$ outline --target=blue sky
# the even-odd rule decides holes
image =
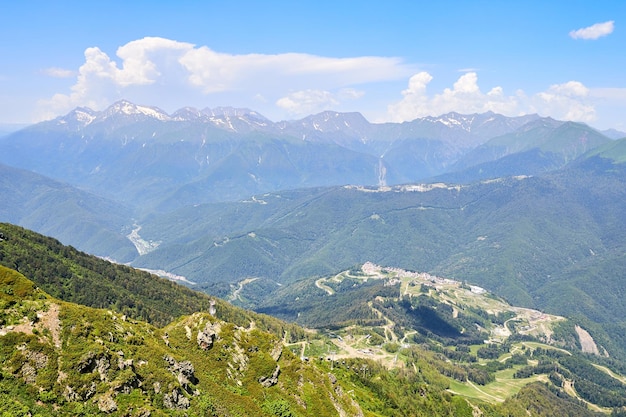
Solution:
[[[157,106],[170,113],[184,106],[200,108],[221,106],[250,107],[275,121],[298,118],[324,110],[361,111],[371,122],[402,121],[449,112],[474,113],[490,110],[507,115],[535,113],[560,119],[582,121],[601,129],[612,128],[626,131],[626,1],[328,1],[131,1],[23,1],[4,1],[0,7],[0,123],[27,123],[63,115],[78,105],[100,110],[122,97],[138,104]]]

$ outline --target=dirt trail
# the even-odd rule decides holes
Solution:
[[[248,278],[243,280],[238,283],[238,288],[234,290],[232,294],[228,297],[228,301],[234,301],[238,299],[241,301],[240,294],[244,287],[244,286],[257,280],[259,278]]]
[[[332,295],[334,294],[334,290],[330,287],[324,284],[325,281],[326,283],[326,278],[321,278],[315,281],[316,288],[317,287],[326,292],[327,292],[328,295]]]
[[[54,343],[57,348],[61,347],[61,343],[60,336],[61,328],[59,316],[59,304],[50,304],[48,310],[48,311],[41,313],[40,317],[40,321],[44,327],[48,329],[50,332]]]
[[[399,337],[394,333],[393,328],[396,324],[386,316],[379,310],[375,308],[371,302],[369,302],[368,305],[372,310],[379,318],[383,318],[386,322],[386,323],[383,327],[385,331],[385,337],[386,341],[397,342]]]
[[[303,341],[292,343],[286,343],[286,341],[283,337],[283,344],[288,347],[292,346],[299,345],[301,346],[300,351],[300,358],[304,358],[305,356],[305,350],[308,342],[307,341]]]

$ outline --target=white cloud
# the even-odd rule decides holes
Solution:
[[[330,89],[350,85],[400,78],[407,75],[407,70],[397,58],[368,57],[346,58],[331,58],[305,54],[292,53],[271,55],[256,54],[236,55],[218,53],[206,47],[201,47],[187,52],[180,62],[189,73],[189,79],[192,84],[201,88],[207,93],[234,90],[259,88],[262,84],[267,83],[274,88],[287,86],[301,88],[314,83],[317,88]]]
[[[350,88],[341,88],[335,93],[324,90],[318,90],[310,89],[292,92],[276,101],[277,106],[285,110],[290,114],[296,116],[304,116],[335,108],[341,104],[341,102],[358,99],[364,96],[366,92]]]
[[[286,110],[293,115],[306,115],[326,110],[338,105],[339,103],[333,95],[333,94],[327,91],[309,89],[291,93],[287,96],[277,100],[276,105]]]
[[[456,71],[459,72],[464,73],[471,72],[478,72],[479,70],[478,68],[474,68],[471,67],[467,68],[461,68]]]
[[[548,115],[556,119],[587,122],[595,121],[596,117],[595,107],[587,100],[589,93],[589,89],[579,82],[575,81],[571,81],[563,84],[551,85],[547,91],[536,94],[533,100],[532,106],[536,107],[540,114]]]
[[[76,72],[68,69],[59,68],[55,67],[51,67],[41,70],[42,75],[43,74],[54,78],[68,78],[72,77],[76,75]]]
[[[351,100],[358,99],[364,96],[365,92],[361,90],[357,90],[352,88],[343,88],[338,91],[337,96],[340,100]]]
[[[518,96],[505,96],[501,87],[495,87],[485,94],[481,92],[477,82],[478,78],[476,72],[470,72],[463,75],[454,83],[453,88],[445,88],[442,93],[429,96],[427,92],[427,86],[432,80],[432,76],[426,72],[421,72],[411,77],[409,81],[409,88],[401,92],[404,97],[401,101],[388,106],[388,113],[392,121],[408,121],[420,117],[439,115],[453,111],[467,114],[491,111],[504,114],[514,113],[518,105]]]
[[[374,57],[333,58],[298,53],[237,55],[216,52],[207,47],[156,37],[148,37],[127,43],[117,49],[118,63],[97,47],[85,49],[85,63],[78,69],[76,82],[68,93],[59,93],[48,99],[39,101],[41,117],[49,117],[67,112],[77,106],[89,106],[98,109],[120,98],[134,99],[132,95],[143,96],[168,96],[175,92],[180,96],[199,98],[208,94],[231,93],[250,98],[261,97],[271,103],[277,103],[278,99],[282,108],[294,110],[308,106],[336,103],[340,99],[352,99],[360,97],[363,93],[351,88],[360,84],[401,79],[409,75],[412,70],[398,58]],[[336,95],[319,95],[321,91],[337,91]]]
[[[523,114],[536,113],[562,120],[589,122],[596,120],[596,113],[590,90],[580,82],[574,81],[552,85],[545,91],[528,96],[523,90],[516,91],[515,95],[506,95],[502,87],[495,86],[485,94],[479,89],[477,73],[470,72],[463,75],[454,83],[452,88],[445,88],[441,93],[429,95],[427,91],[427,86],[432,80],[432,76],[426,72],[421,72],[411,77],[409,81],[409,88],[401,92],[404,99],[388,106],[388,116],[391,121],[410,121],[419,117],[436,116],[450,112],[458,112],[464,114],[480,113],[491,111],[509,116],[515,116]]]
[[[606,36],[612,33],[614,29],[614,21],[609,21],[601,23],[597,23],[591,26],[575,30],[569,32],[569,36],[574,39],[588,39],[595,40],[601,37]]]

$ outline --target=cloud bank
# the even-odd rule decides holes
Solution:
[[[326,110],[340,110],[347,107],[360,110],[370,106],[368,117],[375,121],[407,121],[426,116],[435,116],[453,111],[466,114],[490,111],[510,116],[535,113],[560,119],[588,122],[596,121],[596,104],[603,101],[624,102],[623,91],[602,91],[590,89],[577,80],[549,86],[542,92],[527,93],[522,90],[507,94],[500,85],[484,90],[479,86],[477,70],[467,67],[451,86],[437,92],[427,91],[434,76],[425,71],[416,72],[415,67],[398,58],[368,56],[344,58],[327,57],[298,53],[270,54],[229,54],[216,52],[207,47],[156,37],[149,37],[130,42],[118,48],[115,60],[97,47],[86,48],[84,63],[76,71],[54,68],[41,71],[50,77],[75,77],[75,82],[66,93],[61,92],[39,102],[39,120],[52,118],[66,113],[79,106],[86,106],[99,110],[122,98],[140,103],[168,107],[194,105],[205,107],[210,96],[216,105],[240,105],[253,108],[268,116],[299,117]],[[612,29],[612,21],[580,30],[578,36],[598,36]],[[400,92],[401,83],[409,82]],[[374,101],[378,107],[372,108]]]
[[[614,21],[608,21],[601,23],[597,23],[591,26],[583,28],[569,32],[569,36],[574,39],[596,40],[602,37],[606,36],[610,34],[614,31]]]
[[[552,85],[545,91],[529,96],[520,89],[513,95],[506,95],[502,87],[494,87],[485,93],[479,88],[477,72],[469,72],[458,78],[451,88],[446,88],[440,93],[430,95],[426,89],[433,78],[428,72],[421,72],[414,75],[409,79],[408,88],[402,91],[402,100],[388,106],[388,118],[394,122],[410,121],[420,117],[441,115],[450,112],[458,112],[466,114],[481,113],[491,111],[509,116],[516,116],[530,113],[534,113],[559,119],[576,121],[589,122],[596,120],[596,111],[590,100],[590,90],[581,83],[576,81]]]
[[[157,91],[200,96],[227,92],[243,94],[250,98],[256,97],[266,102],[273,102],[281,108],[291,112],[314,111],[318,108],[336,104],[338,100],[359,98],[361,94],[350,87],[368,83],[404,79],[413,71],[398,58],[371,57],[332,58],[300,53],[236,55],[216,52],[205,46],[197,47],[193,44],[156,37],[147,37],[124,44],[116,50],[117,62],[97,47],[87,48],[84,53],[85,61],[78,70],[76,81],[68,94],[60,93],[40,102],[41,117],[46,118],[67,112],[77,106],[87,106],[98,109],[120,98],[131,98],[131,94],[140,95],[142,91]],[[68,75],[60,70],[48,70],[47,74],[53,76]]]

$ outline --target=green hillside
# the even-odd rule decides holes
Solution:
[[[571,122],[562,122],[547,118],[531,122],[514,132],[493,138],[465,155],[456,165],[457,168],[465,168],[519,153],[523,153],[535,149],[550,156],[554,163],[558,161],[561,166],[572,161],[586,152],[599,146],[609,143],[610,139],[594,129],[584,124]]]
[[[323,334],[307,332],[262,315],[246,312],[222,302],[217,303],[214,310],[180,316],[161,328],[123,314],[115,302],[108,308],[100,309],[63,301],[51,296],[16,270],[0,265],[0,364],[0,412],[7,416],[90,415],[135,416],[320,416],[527,416],[526,408],[535,416],[596,415],[554,386],[528,383],[537,378],[526,378],[503,403],[487,401],[470,392],[454,394],[458,387],[447,374],[454,370],[436,352],[413,345],[398,352],[403,358],[390,367],[376,358],[347,357],[320,360],[299,358],[299,346],[322,346],[332,342]],[[17,267],[25,262],[46,266],[46,275],[82,268],[68,255],[73,249],[55,245],[56,241],[4,224],[0,246],[4,248],[13,240],[12,247],[23,255]],[[112,301],[125,285],[142,277],[128,273],[123,280],[110,280],[109,289]],[[148,309],[168,295],[156,286],[151,299],[143,298]],[[36,254],[43,252],[51,257],[41,264]],[[66,279],[69,285],[81,280],[75,273]],[[84,285],[94,290],[93,281],[84,281]],[[529,348],[529,352],[538,353],[538,348]],[[188,289],[180,293],[191,297]],[[15,237],[21,230],[23,237]]]
[[[68,244],[80,245],[81,250],[102,256],[109,256],[125,263],[137,257],[137,251],[124,235],[123,231],[131,224],[132,210],[127,206],[76,188],[68,184],[59,182],[28,171],[0,164],[0,220],[25,227],[56,238]]]
[[[585,157],[590,158],[595,156],[612,160],[617,164],[626,163],[626,139],[621,139],[606,144],[590,151]]]
[[[59,241],[7,223],[0,223],[0,264],[17,271],[29,277],[46,292],[63,300],[93,307],[114,309],[133,318],[149,321],[157,325],[164,325],[180,315],[202,310],[208,311],[210,301],[208,297],[145,272],[122,265],[114,264],[63,245]]]
[[[626,343],[614,330],[625,326],[626,307],[622,301],[626,238],[622,232],[626,219],[626,166],[611,159],[590,155],[577,160],[559,171],[534,177],[515,177],[464,185],[433,184],[398,187],[349,187],[303,190],[262,195],[242,202],[198,206],[150,219],[140,232],[145,239],[162,242],[156,250],[139,258],[134,265],[175,272],[197,283],[196,287],[226,298],[244,280],[256,278],[250,287],[256,289],[253,295],[237,300],[240,304],[251,308],[268,299],[283,285],[309,277],[322,277],[367,261],[440,275],[482,286],[515,304],[544,310],[554,314],[585,317],[595,323],[594,329],[608,339],[605,344],[613,355],[626,356]]]

